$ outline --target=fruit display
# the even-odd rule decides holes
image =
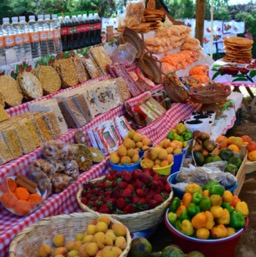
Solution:
[[[81,203],[93,210],[101,213],[118,214],[130,214],[152,209],[161,204],[169,198],[171,190],[171,188],[167,181],[166,177],[161,177],[153,169],[145,169],[141,170],[137,169],[131,172],[124,171],[120,172],[112,171],[103,178],[85,183],[84,182],[80,197]]]
[[[194,131],[193,134],[194,141],[193,143],[192,150],[192,154],[194,161],[197,166],[203,166],[205,163],[207,157],[210,156],[217,147],[217,144],[214,142],[215,141],[210,139],[210,135],[207,133],[199,131]],[[219,161],[221,160],[219,156],[216,155],[213,160],[213,156],[212,156],[212,160],[215,161]]]
[[[173,140],[177,140],[182,142],[191,140],[192,138],[192,132],[190,132],[184,124],[180,122],[181,123],[176,124],[176,126],[171,130],[169,132],[167,136],[168,139]]]
[[[100,216],[94,220],[87,226],[86,231],[82,231],[74,236],[73,240],[68,241],[64,234],[55,234],[51,240],[51,244],[43,243],[40,246],[38,250],[38,257],[45,257],[49,256],[60,257],[65,256],[70,257],[74,257],[78,256],[82,257],[95,256],[108,257],[110,256],[117,257],[121,255],[123,251],[127,246],[127,241],[126,237],[127,229],[123,224],[119,223],[112,223],[108,216]]]
[[[249,211],[247,204],[238,197],[233,195],[230,191],[225,190],[220,184],[208,182],[203,188],[196,184],[190,184],[186,186],[185,193],[182,198],[174,197],[171,203],[166,217],[169,223],[184,235],[201,239],[218,239],[227,237],[232,235],[245,226]]]
[[[181,154],[182,152],[182,148],[188,143],[175,140],[171,141],[170,139],[165,139],[162,141],[157,145],[151,148],[144,152],[143,158],[141,162],[141,166],[144,168],[158,168],[165,167],[173,163],[174,159],[174,155]]]
[[[244,146],[245,148],[247,153],[247,157],[249,161],[256,161],[256,142],[253,141],[250,136],[244,135],[240,137],[236,137],[230,136],[232,137],[228,137],[221,135],[217,137],[215,141],[218,143],[219,143],[219,147],[220,149],[224,148],[228,148],[232,150],[236,153],[241,153],[243,149]]]
[[[186,257],[204,257],[205,255],[198,251],[192,251],[186,254],[182,251],[182,250],[178,245],[172,244],[165,246],[162,250],[157,252],[153,250],[151,243],[146,238],[142,237],[138,237],[138,238],[133,239],[131,243],[131,246],[128,257]]]
[[[128,165],[136,163],[140,161],[140,154],[139,156],[140,151],[143,151],[149,149],[151,142],[147,137],[133,130],[130,130],[127,135],[124,139],[123,143],[118,147],[118,149],[110,154],[110,161],[114,164],[124,165]]]

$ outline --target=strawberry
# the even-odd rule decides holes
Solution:
[[[132,174],[134,180],[138,179],[140,175],[142,172],[141,170],[137,169],[133,171]]]
[[[137,189],[136,190],[136,195],[140,197],[143,197],[144,195],[144,190],[139,188]]]
[[[131,182],[133,177],[132,178],[132,174],[128,172],[126,174],[125,172],[123,179],[125,180],[123,181],[130,182]]]
[[[113,210],[115,205],[116,205],[116,199],[115,198],[112,198],[108,199],[108,201],[106,203],[110,210]]]
[[[105,193],[104,191],[104,196],[110,198],[112,194],[112,191],[106,191]]]
[[[118,199],[121,195],[119,191],[115,190],[114,190],[111,195],[112,198]]]
[[[87,199],[84,195],[81,200],[82,203],[85,204],[87,203]]]
[[[151,183],[152,179],[152,178],[149,174],[145,173],[141,173],[139,178],[140,178],[141,181],[145,184],[146,184],[146,185]]]
[[[122,197],[127,198],[131,197],[132,195],[132,190],[129,188],[128,188],[124,189],[124,190],[121,194]]]
[[[153,199],[149,199],[149,201],[147,201],[148,204],[150,208],[151,209],[155,208],[157,205],[157,201]]]
[[[123,211],[124,214],[133,213],[137,212],[136,211],[135,206],[134,208],[133,204],[130,203],[126,205]]]
[[[127,188],[130,188],[133,192],[135,190],[133,185],[132,184],[128,184]]]
[[[156,181],[160,180],[160,178],[159,174],[155,173],[153,176],[153,180]]]
[[[126,205],[125,200],[122,198],[120,198],[116,200],[116,205],[118,209],[123,210]]]
[[[163,196],[162,198],[161,194],[155,194],[153,198],[157,203],[157,204],[161,204],[163,201]]]
[[[98,212],[103,213],[110,213],[110,210],[108,206],[106,205],[108,204],[102,204],[98,210]]]
[[[150,187],[152,190],[157,190],[159,186],[159,182],[161,181],[157,181],[153,180]]]
[[[134,181],[136,182],[133,183],[134,188],[143,188],[144,184],[143,182],[138,179]]]
[[[124,182],[120,182],[122,183],[118,184],[118,186],[120,189],[124,189],[127,188],[128,184],[129,183]]]
[[[169,183],[166,183],[164,189],[165,187],[165,191],[168,193],[172,192],[171,191],[171,187]]]

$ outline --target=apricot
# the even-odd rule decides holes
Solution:
[[[82,242],[80,241],[75,241],[74,244],[74,250],[79,250],[82,244]]]
[[[126,148],[127,150],[133,148],[135,148],[135,142],[129,138],[127,137],[126,137],[123,142],[123,144]]]
[[[120,251],[122,252],[119,248],[110,246],[107,246],[103,248],[102,251],[102,256],[105,257],[118,257],[120,255]]]
[[[173,150],[175,150],[171,147],[167,147],[169,148],[166,148],[167,153],[169,154],[173,153]]]
[[[104,222],[109,226],[111,222],[110,217],[106,216],[107,215],[103,215],[97,218],[97,222],[101,222],[100,221]]]
[[[166,160],[167,158],[168,153],[167,152],[165,149],[161,149],[159,152],[158,157],[160,160]]]
[[[135,132],[133,136],[133,141],[136,142],[141,142],[142,138],[142,135],[136,132]]]
[[[71,241],[67,243],[66,242],[66,247],[68,251],[74,250],[75,246],[75,242]]]
[[[84,243],[93,242],[94,236],[92,235],[85,235],[83,241],[82,239],[82,243]]]
[[[138,154],[136,154],[132,157],[131,161],[134,163],[135,163],[139,162],[140,158]]]
[[[99,221],[96,225],[96,232],[106,232],[108,229],[108,225],[104,222],[103,221]]]
[[[167,159],[167,160],[169,164],[173,163],[174,159],[173,155],[172,154],[168,154]]]
[[[105,235],[103,243],[106,245],[110,246],[114,246],[112,245],[114,244],[112,238],[106,235]]]
[[[94,235],[96,232],[96,225],[90,224],[87,226],[86,233],[88,235]]]
[[[122,250],[124,250],[126,248],[127,244],[125,237],[121,236],[119,237],[117,237],[115,241],[115,246],[121,249]]]
[[[87,243],[82,245],[81,246],[79,250],[79,257],[90,257],[86,250],[86,247]]]
[[[143,168],[152,168],[154,166],[154,162],[151,160],[147,158],[146,158],[142,160],[141,165]]]
[[[123,156],[121,159],[120,163],[123,164],[131,164],[131,158],[128,156]]]
[[[111,228],[116,236],[125,236],[127,231],[127,228],[122,224],[118,223],[114,223]]]
[[[117,153],[118,152],[112,152],[110,155],[110,161],[115,164],[118,164],[120,162],[120,158]]]
[[[131,139],[133,139],[134,134],[136,133],[135,130],[131,130],[127,133],[127,137]]]
[[[113,231],[113,230],[110,229],[104,234],[109,237],[114,241],[115,241],[116,237],[116,236]]]
[[[135,149],[131,148],[132,149],[128,149],[127,152],[127,157],[128,155],[131,159],[132,158],[136,151]]]
[[[72,250],[68,252],[67,257],[74,257],[78,256],[79,253],[78,250]]]
[[[167,160],[163,160],[160,165],[161,167],[165,167],[169,165],[169,162]]]
[[[39,257],[50,257],[52,255],[52,251],[51,247],[47,244],[43,244],[39,247],[38,252]]]
[[[61,247],[65,245],[65,236],[62,234],[58,234],[54,236],[52,240],[54,246],[57,247]]]
[[[142,136],[142,140],[141,141],[144,146],[150,146],[151,144],[151,143],[150,139],[145,136]]]
[[[136,145],[136,148],[142,149],[143,145],[143,143],[141,142],[136,142],[135,147]]]
[[[148,150],[150,147],[151,146],[143,145],[141,149],[142,150]]]
[[[90,256],[95,256],[99,249],[98,250],[98,246],[95,242],[92,242],[85,244],[85,250],[88,254]]]
[[[125,146],[124,145],[120,145],[117,150],[117,154],[122,157],[127,155],[127,150]]]
[[[75,236],[76,241],[83,241],[84,237],[84,233],[77,233]]]
[[[54,256],[58,254],[62,254],[62,255],[66,256],[67,252],[68,252],[66,247],[59,247],[57,248],[56,248],[54,252]]]

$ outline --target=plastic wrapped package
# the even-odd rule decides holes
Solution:
[[[61,192],[71,184],[74,180],[73,178],[65,174],[61,173],[55,173],[50,175],[51,180],[53,189],[53,193],[57,193]]]
[[[144,9],[145,11],[144,1],[139,1],[135,2],[129,2],[126,7],[126,12],[125,17],[123,21],[124,25],[128,27],[136,26],[140,24],[144,21]]]
[[[78,179],[79,173],[79,167],[77,161],[73,160],[69,162],[66,162],[65,165],[65,169],[63,173],[71,177],[76,180]]]
[[[42,145],[42,156],[51,163],[55,163],[58,160],[60,160],[62,155],[63,155],[62,150],[65,144],[59,141],[53,140],[51,140]]]
[[[131,43],[127,42],[124,44],[120,44],[113,52],[111,56],[111,60],[112,59],[114,63],[120,63],[118,62],[124,63],[122,64],[126,66],[132,64],[134,61],[138,52],[134,46]]]
[[[48,175],[51,174],[55,173],[56,169],[54,165],[46,160],[42,159],[38,159],[34,161],[30,164],[33,166],[39,169],[43,172]]]

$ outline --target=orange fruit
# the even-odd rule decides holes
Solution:
[[[230,144],[230,146],[229,144],[227,148],[232,150],[232,151],[236,153],[240,153],[240,150],[238,146],[234,144]]]
[[[225,142],[228,144],[228,138],[225,136],[221,135],[217,137],[215,141],[216,142],[218,143]]]
[[[240,138],[244,141],[243,142],[251,143],[252,141],[251,137],[250,137],[246,135],[245,135]]]

